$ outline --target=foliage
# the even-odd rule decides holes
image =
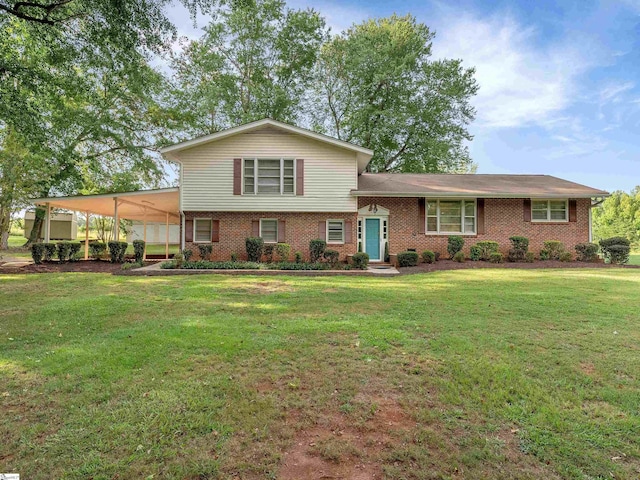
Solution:
[[[573,257],[571,253],[572,252],[564,251],[562,252],[561,252],[559,257],[559,261],[564,262],[569,262],[573,261]]]
[[[616,236],[628,238],[632,246],[640,247],[640,185],[633,189],[628,193],[620,191],[615,191],[608,197],[597,207],[592,210],[593,214],[592,219],[594,239],[598,240]]]
[[[55,254],[56,254],[56,250],[57,248],[55,243],[44,243],[44,261],[48,262],[52,261]]]
[[[100,260],[106,251],[107,247],[107,244],[103,242],[95,241],[89,243],[89,251],[90,257],[96,260]]]
[[[310,255],[310,259],[311,263],[315,263],[321,260],[327,245],[325,240],[318,239],[311,240],[309,245]]]
[[[295,263],[302,263],[303,261],[303,256],[301,252],[297,251],[294,255],[294,259]]]
[[[263,253],[264,245],[264,240],[260,237],[248,237],[245,241],[245,246],[248,259],[249,262],[260,262]]]
[[[504,263],[504,259],[502,253],[498,252],[495,252],[490,255],[489,260],[490,263],[499,264]]]
[[[314,122],[318,129],[342,140],[349,141],[373,150],[374,155],[367,169],[374,172],[468,172],[473,166],[465,143],[472,138],[466,128],[476,115],[470,100],[478,90],[473,69],[464,69],[462,61],[442,58],[432,60],[432,43],[434,35],[427,26],[418,22],[412,15],[402,16],[393,15],[385,18],[367,20],[332,38],[322,49],[316,75]]]
[[[492,241],[481,241],[475,245],[470,248],[470,256],[471,260],[476,261],[482,260],[487,261],[492,253],[494,253],[498,251],[499,246],[498,242]]]
[[[550,255],[549,251],[543,248],[540,252],[539,254],[539,258],[541,261],[545,261],[550,259]]]
[[[352,256],[352,265],[354,269],[366,270],[368,266],[369,262],[369,255],[364,252],[358,252]]]
[[[417,266],[419,257],[417,252],[405,251],[406,252],[401,252],[397,254],[397,262],[399,267],[406,267]]]
[[[199,252],[199,255],[201,259],[206,260],[210,259],[213,249],[213,244],[211,243],[199,243],[201,244],[197,244]]]
[[[462,250],[464,245],[464,241],[463,237],[459,236],[448,236],[448,241],[447,250],[451,259],[455,256],[455,254]]]
[[[616,236],[605,239],[601,239],[599,243],[604,257],[607,262],[614,264],[625,264],[629,261],[630,249],[630,240],[624,237]]]
[[[434,253],[434,252],[427,250],[422,252],[422,258],[424,263],[426,263],[431,264],[436,262],[436,257]]]
[[[527,252],[525,255],[524,261],[527,263],[534,263],[535,259],[535,254],[532,252]]]
[[[41,264],[44,256],[44,244],[42,243],[36,242],[38,243],[33,243],[31,246],[31,255],[33,260],[35,264]]]
[[[134,255],[135,263],[142,264],[144,255],[145,247],[146,245],[144,240],[135,240],[133,241]]]
[[[269,264],[267,268],[275,270],[290,270],[294,271],[299,270],[327,270],[331,268],[331,264],[327,263],[317,262],[304,262],[300,263],[290,262],[280,262],[278,263]]]
[[[334,250],[329,249],[325,250],[323,254],[323,258],[332,266],[334,266],[338,263],[339,259],[339,252],[335,250]]]
[[[466,262],[465,261],[466,259],[464,253],[461,251],[457,251],[453,257],[453,261],[460,263]]]
[[[521,262],[526,260],[526,256],[528,252],[529,243],[529,239],[527,237],[519,236],[513,236],[509,238],[512,247],[508,253],[508,260],[511,262]]]
[[[551,241],[545,241],[543,244],[543,250],[547,253],[548,257],[547,259],[552,260],[559,260],[561,255],[565,250],[564,244],[559,241],[553,240]],[[541,254],[541,260],[542,258],[542,252]]]
[[[231,263],[232,262],[238,262],[238,254],[236,252],[232,252],[230,256]]]
[[[126,271],[129,270],[142,267],[144,264],[141,262],[127,262],[122,264],[121,269]]]
[[[164,262],[161,266],[161,268],[179,268],[191,270],[192,269],[203,269],[226,270],[237,270],[256,269],[260,269],[262,264],[258,262],[244,262],[220,261],[197,260],[195,261],[183,262],[182,267],[178,267],[174,262]]]
[[[182,254],[184,261],[190,261],[191,258],[193,254],[193,251],[187,247],[180,252]]]
[[[113,241],[108,242],[108,247],[110,255],[110,259],[112,263],[123,263],[126,250],[128,246],[128,242]]]
[[[267,263],[272,263],[273,261],[273,256],[275,248],[275,244],[266,244],[264,247],[264,257],[265,255]]]
[[[583,262],[592,262],[597,259],[597,255],[599,248],[598,244],[592,243],[587,242],[585,243],[576,244],[575,249],[577,256],[577,260]]]
[[[276,254],[278,255],[278,259],[282,262],[285,262],[289,260],[290,250],[291,252],[291,247],[289,244],[285,243],[278,243],[276,246]]]

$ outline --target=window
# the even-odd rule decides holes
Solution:
[[[295,193],[295,182],[294,159],[244,159],[244,194],[254,194],[277,195],[287,194],[291,195]]]
[[[260,236],[265,243],[277,243],[278,239],[278,219],[260,219]]]
[[[426,233],[440,233],[447,234],[452,233],[475,234],[476,230],[476,204],[475,200],[427,200],[426,211]]]
[[[537,222],[564,222],[568,221],[568,204],[567,200],[532,200],[531,205],[532,221]]]
[[[208,242],[212,242],[212,223],[211,219],[200,219],[196,218],[194,221],[194,242],[199,243]]]
[[[344,220],[327,220],[327,243],[344,243]]]

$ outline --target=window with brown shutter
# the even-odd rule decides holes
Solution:
[[[286,224],[285,220],[279,220],[278,223],[278,227],[277,238],[279,243],[285,243],[286,241]]]
[[[425,234],[426,232],[426,202],[425,198],[419,198],[418,200],[419,214],[419,230],[418,230],[420,234]]]
[[[485,199],[479,198],[477,201],[477,234],[485,234]]]
[[[569,222],[576,222],[577,220],[577,202],[575,199],[571,199],[570,201],[569,199]]]
[[[212,231],[211,242],[219,242],[220,240],[220,221],[218,220],[212,220]]]
[[[296,196],[304,196],[304,159],[296,159]]]
[[[525,222],[531,222],[531,199],[524,199],[523,202],[523,218]]]
[[[326,222],[324,221],[320,221],[318,225],[318,238],[323,239],[321,240],[326,240]]]
[[[193,242],[193,220],[191,219],[186,219],[185,222],[185,242]]]
[[[233,158],[234,165],[233,172],[233,195],[242,195],[242,158]]]
[[[353,226],[353,222],[349,220],[345,220],[344,223],[344,232],[345,244],[349,244],[353,243],[352,232]]]

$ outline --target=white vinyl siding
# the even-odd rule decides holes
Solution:
[[[350,191],[357,188],[357,164],[356,153],[294,134],[266,133],[241,134],[180,152],[182,182],[181,187],[182,211],[263,211],[320,212],[357,212],[357,199],[351,195]],[[294,159],[292,164],[295,171],[295,158],[304,159],[304,195],[287,194],[287,189],[295,189],[295,172],[292,178],[285,169],[283,181],[285,194],[258,195],[233,195],[233,158],[256,159]],[[243,162],[243,191],[250,187],[252,174],[255,186],[255,168]]]
[[[278,219],[260,219],[260,236],[265,243],[277,243],[278,237]]]
[[[212,223],[211,219],[198,219],[194,219],[194,234],[193,238],[195,243],[204,243],[211,242],[212,238]]]
[[[293,195],[295,192],[295,168],[293,159],[248,159],[244,158],[244,166],[243,191],[245,195]]]
[[[427,199],[426,204],[426,232],[433,234],[475,234],[477,221],[476,216],[476,204],[475,200],[451,200]]]
[[[568,200],[559,199],[561,200],[532,200],[531,207],[532,215],[531,217],[534,222],[568,222]]]
[[[327,233],[326,237],[327,239],[327,243],[332,244],[344,243],[344,220],[327,220]]]

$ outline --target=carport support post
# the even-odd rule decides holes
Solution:
[[[44,232],[44,242],[49,244],[50,240],[50,228],[51,224],[50,220],[51,214],[51,208],[50,203],[46,203],[45,206],[45,211]]]
[[[86,210],[85,235],[85,250],[84,259],[88,261],[89,247],[89,230],[90,216],[90,212]]]
[[[143,228],[143,238],[144,244],[143,257],[143,261],[146,261],[146,250],[147,232],[147,228],[146,211],[147,211],[146,207],[144,207]]]
[[[114,196],[114,216],[113,237],[113,241],[119,241],[119,227],[118,206],[118,198]]]
[[[166,213],[166,221],[165,250],[165,258],[168,259],[169,257],[169,213]]]

